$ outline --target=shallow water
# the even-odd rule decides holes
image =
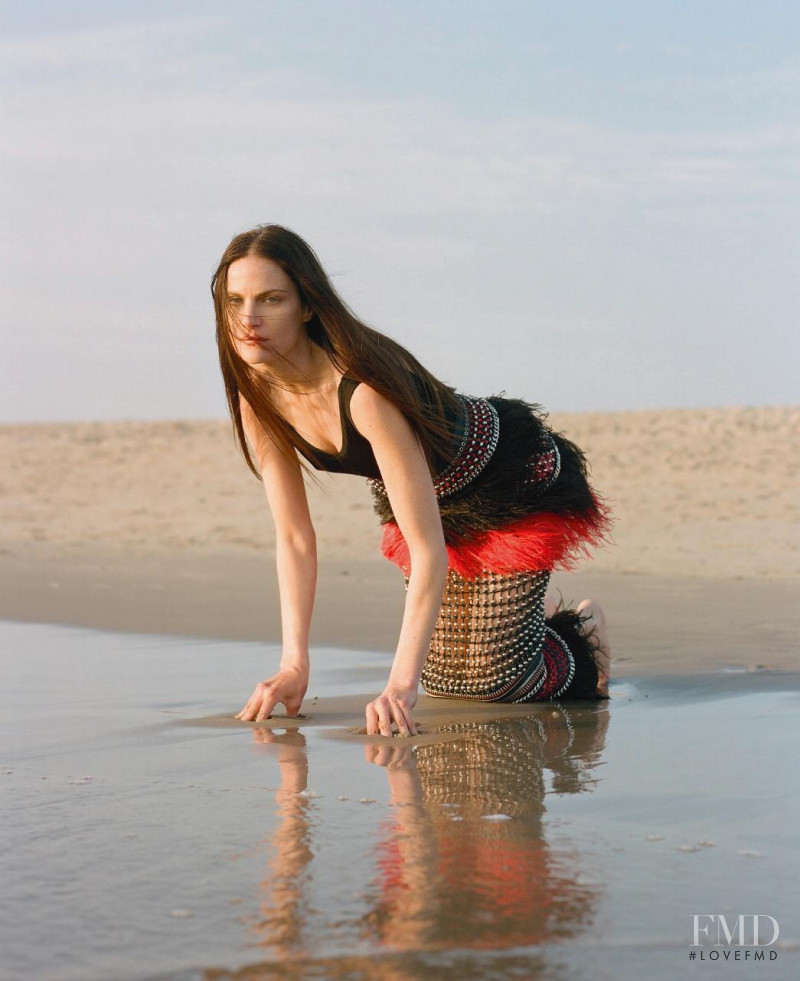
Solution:
[[[255,728],[228,720],[275,654],[263,646],[108,633],[0,622],[3,673],[0,970],[7,979],[221,981],[226,978],[413,978],[664,979],[714,975],[779,979],[800,977],[800,843],[800,772],[795,762],[800,722],[800,675],[766,673],[615,682],[610,703],[569,708],[553,704],[481,712],[438,700],[420,700],[421,739],[388,741],[358,737],[361,707],[382,685],[388,659],[362,652],[317,651],[304,721]],[[691,948],[693,914],[771,915],[781,927],[777,943],[758,948],[728,946]],[[743,959],[745,950],[767,952],[764,963]]]

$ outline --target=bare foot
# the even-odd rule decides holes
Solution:
[[[593,636],[597,643],[598,681],[597,690],[602,695],[607,696],[610,673],[610,646],[606,621],[603,609],[598,603],[589,599],[584,599],[577,607],[576,611],[584,618],[579,628],[585,636]]]

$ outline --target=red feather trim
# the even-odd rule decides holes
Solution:
[[[486,572],[509,573],[547,569],[571,570],[581,559],[589,556],[591,548],[605,543],[610,521],[605,507],[598,502],[595,510],[579,515],[567,515],[550,512],[536,513],[497,529],[482,533],[467,541],[447,546],[449,568],[464,577],[472,578]],[[383,527],[382,551],[384,556],[402,569],[406,575],[410,573],[410,557],[406,541],[395,522],[388,522]]]

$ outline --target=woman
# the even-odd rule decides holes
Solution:
[[[602,610],[587,599],[574,611],[559,609],[545,594],[551,568],[568,567],[588,546],[602,541],[608,517],[587,483],[583,455],[570,441],[548,430],[532,405],[507,398],[477,399],[461,396],[435,378],[403,347],[360,322],[335,292],[312,249],[299,236],[280,226],[267,224],[234,237],[212,279],[220,361],[230,411],[240,447],[251,470],[263,480],[275,524],[283,641],[279,672],[258,685],[237,719],[261,721],[280,703],[296,716],[307,688],[309,672],[308,636],[316,582],[315,536],[304,487],[303,467],[360,474],[369,479],[384,529],[383,551],[406,575],[407,595],[399,638],[386,689],[366,707],[367,733],[414,735],[413,710],[420,678],[429,694],[501,701],[606,697],[609,655]]]

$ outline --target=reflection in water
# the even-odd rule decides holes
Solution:
[[[313,854],[311,839],[311,811],[314,801],[303,795],[308,783],[308,761],[305,736],[300,731],[291,731],[280,735],[255,727],[254,738],[257,742],[273,747],[277,756],[281,777],[280,787],[276,792],[276,815],[278,819],[272,842],[272,853],[262,887],[261,915],[256,924],[261,942],[274,947],[277,953],[283,955],[302,950],[304,934],[313,913],[310,904],[312,878],[310,864]]]
[[[585,711],[578,727],[564,708],[549,709],[540,715],[505,721],[465,723],[447,727],[444,732],[458,737],[453,741],[422,745],[413,750],[393,745],[367,747],[368,760],[386,767],[394,807],[391,820],[384,825],[380,848],[380,882],[366,922],[376,941],[395,949],[531,946],[576,935],[590,922],[596,903],[596,887],[578,884],[574,855],[567,861],[553,854],[542,832],[546,786],[544,767],[553,771],[553,788],[564,794],[592,788],[591,767],[598,762],[609,711]]]
[[[330,938],[342,939],[343,926],[353,941],[378,953],[529,947],[576,937],[593,921],[601,887],[585,881],[576,845],[553,847],[544,837],[545,794],[590,792],[595,785],[594,767],[600,763],[610,713],[605,705],[569,709],[554,703],[535,714],[503,721],[479,721],[454,724],[440,728],[441,741],[371,743],[365,747],[366,761],[385,768],[389,785],[390,808],[364,867],[377,869],[363,907],[348,917],[340,906]],[[312,910],[313,830],[321,815],[313,797],[304,796],[309,768],[304,735],[296,731],[280,735],[258,728],[254,735],[277,755],[282,783],[277,795],[279,824],[274,835],[256,930],[259,943],[280,959],[309,953],[308,930],[313,925],[315,953],[323,943],[319,911]],[[395,977],[388,958],[380,977]],[[329,896],[327,906],[336,909],[336,896]]]

